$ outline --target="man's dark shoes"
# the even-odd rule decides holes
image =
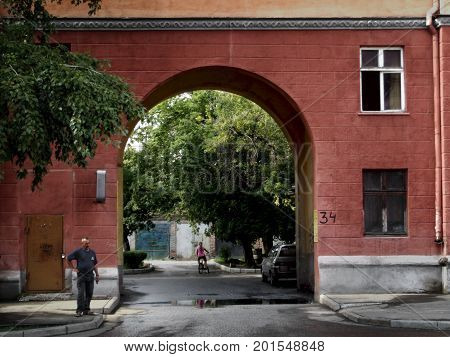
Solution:
[[[95,313],[91,311],[87,311],[83,312],[83,315],[95,315]]]
[[[75,317],[81,317],[83,315],[82,312],[78,312],[78,310],[75,314]]]

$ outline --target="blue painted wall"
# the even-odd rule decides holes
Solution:
[[[161,259],[169,257],[170,241],[170,223],[162,223],[155,222],[155,227],[149,230],[143,230],[138,233],[136,240],[136,250],[143,251],[147,253],[147,259]]]

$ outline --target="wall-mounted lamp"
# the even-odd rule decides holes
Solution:
[[[96,172],[97,176],[96,193],[96,202],[100,203],[104,203],[106,199],[106,170],[97,170]]]

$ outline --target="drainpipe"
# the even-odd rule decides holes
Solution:
[[[442,137],[441,133],[442,121],[441,90],[440,71],[439,44],[439,34],[433,22],[433,17],[439,10],[439,1],[434,1],[433,6],[427,11],[426,18],[426,25],[432,36],[433,80],[434,106],[434,123],[435,145],[435,243],[442,245],[442,255],[438,263],[442,266],[442,274],[441,278],[442,282],[442,293],[447,295],[447,240],[443,233],[443,221],[442,214],[443,210],[442,199],[443,195],[442,184]]]
[[[441,163],[445,162],[444,161],[444,155],[443,150],[444,146],[444,139],[445,139],[443,135],[444,131],[444,87],[443,74],[442,70],[444,67],[443,63],[443,59],[441,55],[442,51],[442,43],[439,38],[439,70],[440,76],[439,80],[440,84],[440,103],[441,145]],[[442,250],[441,257],[439,263],[442,267],[442,293],[447,295],[448,291],[448,249],[447,226],[443,224],[442,231]],[[441,165],[442,174],[441,175],[442,181],[441,186],[442,188],[443,182],[449,181],[446,172]],[[447,207],[447,196],[442,196],[442,207]]]

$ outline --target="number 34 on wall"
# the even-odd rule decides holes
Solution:
[[[319,222],[320,224],[324,224],[335,223],[336,221],[336,213],[332,211],[319,211],[319,217],[320,215]]]

